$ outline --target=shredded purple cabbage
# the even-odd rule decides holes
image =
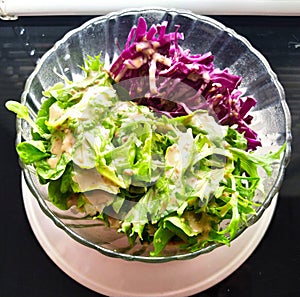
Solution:
[[[145,19],[141,17],[129,33],[125,48],[110,67],[110,73],[115,82],[127,89],[132,99],[141,104],[146,105],[156,111],[171,117],[182,116],[198,109],[206,109],[215,115],[220,124],[232,126],[239,132],[243,133],[248,142],[248,150],[255,150],[261,143],[256,132],[249,127],[253,117],[247,113],[256,105],[256,99],[249,97],[243,97],[241,92],[238,88],[242,81],[241,77],[230,73],[228,69],[222,70],[214,67],[214,57],[211,52],[193,55],[189,49],[185,50],[177,42],[184,39],[183,33],[178,32],[179,25],[174,32],[167,33],[167,22],[151,26],[148,31]]]

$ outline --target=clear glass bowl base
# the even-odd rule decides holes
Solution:
[[[277,194],[268,208],[257,222],[246,230],[232,243],[231,247],[223,246],[208,253],[189,260],[160,263],[145,263],[137,261],[125,261],[121,259],[106,256],[77,242],[54,224],[43,212],[29,190],[23,178],[22,180],[23,197],[26,213],[30,224],[36,237],[44,250],[50,258],[59,268],[76,281],[94,291],[108,296],[139,297],[151,297],[162,296],[166,297],[189,296],[203,291],[222,281],[244,263],[253,252],[261,241],[270,223],[276,207]]]

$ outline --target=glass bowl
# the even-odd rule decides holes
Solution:
[[[185,33],[183,48],[189,48],[194,53],[205,53],[211,51],[215,57],[214,64],[221,69],[229,68],[231,72],[243,78],[241,86],[245,96],[252,96],[259,102],[251,112],[254,118],[251,126],[260,136],[264,150],[280,146],[286,142],[286,148],[279,162],[273,169],[272,177],[265,184],[266,197],[262,198],[262,204],[257,210],[257,214],[249,217],[248,224],[239,229],[237,236],[259,219],[274,197],[279,191],[290,155],[291,130],[290,115],[285,99],[284,91],[276,76],[263,56],[251,46],[249,42],[232,30],[211,18],[173,9],[151,8],[125,10],[94,18],[68,33],[59,41],[41,58],[32,74],[28,79],[22,97],[22,101],[29,109],[31,118],[35,118],[41,105],[42,91],[62,80],[58,73],[72,80],[79,80],[83,75],[83,70],[77,65],[84,65],[87,56],[97,56],[101,51],[103,60],[106,64],[110,64],[120,52],[120,46],[124,45],[131,27],[136,24],[139,17],[144,17],[148,24],[158,24],[168,20],[169,28],[180,25],[180,31]],[[212,243],[199,250],[191,252],[179,248],[175,245],[169,245],[161,256],[154,257],[149,256],[150,246],[137,243],[130,247],[126,236],[108,228],[99,221],[89,219],[71,211],[60,211],[50,203],[47,194],[47,188],[39,184],[33,167],[23,164],[23,171],[28,187],[36,198],[43,212],[60,228],[78,242],[111,257],[148,262],[162,262],[183,259],[189,259],[217,248],[220,244]],[[17,142],[30,139],[30,129],[24,120],[17,120]]]

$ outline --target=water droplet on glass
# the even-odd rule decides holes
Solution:
[[[25,45],[27,47],[30,45],[29,42],[26,42]]]
[[[35,49],[31,49],[33,50],[30,50],[29,54],[30,56],[34,56],[35,54]]]
[[[21,35],[21,36],[25,34],[26,30],[25,28],[21,27],[19,30],[19,35]]]
[[[66,61],[70,59],[70,54],[66,54],[64,58],[65,62]]]

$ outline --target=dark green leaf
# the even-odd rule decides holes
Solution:
[[[37,126],[41,129],[39,130],[44,132],[42,133],[49,134],[50,132],[46,124],[46,120],[47,122],[49,118],[49,110],[50,106],[56,101],[56,99],[52,97],[47,99],[43,102],[43,103],[37,115],[37,117],[35,121]],[[36,139],[40,139],[39,134],[33,132],[33,138]]]
[[[174,234],[171,230],[161,227],[160,226],[156,232],[155,231],[153,242],[154,250],[155,251],[151,252],[151,256],[159,256],[159,255],[161,252],[166,246],[170,240],[174,235]]]
[[[69,193],[62,193],[61,190],[61,179],[57,179],[59,180],[50,181],[48,187],[48,193],[50,201],[57,207],[62,210],[65,210],[69,208],[68,205],[68,203]]]

